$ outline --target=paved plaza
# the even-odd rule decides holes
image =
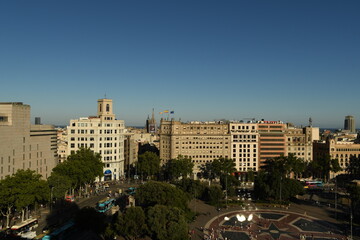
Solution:
[[[288,211],[274,210],[257,210],[255,209],[250,211],[234,211],[220,214],[210,220],[203,229],[204,239],[247,240],[253,239],[268,240],[277,240],[300,239],[308,240],[339,239],[347,239],[336,227],[330,224],[313,217],[303,214]]]

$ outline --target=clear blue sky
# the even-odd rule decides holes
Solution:
[[[0,101],[19,101],[31,105],[32,117],[41,116],[43,124],[68,124],[70,119],[96,114],[97,99],[105,96],[114,100],[116,117],[126,120],[126,125],[141,126],[154,107],[156,113],[165,110],[175,110],[175,117],[184,121],[193,120],[209,121],[222,118],[237,120],[253,117],[258,119],[277,120],[305,125],[311,115],[315,126],[342,128],[345,115],[354,115],[360,127],[360,1],[317,0],[281,1],[240,1],[185,0],[173,1],[94,1],[14,0],[0,2]]]

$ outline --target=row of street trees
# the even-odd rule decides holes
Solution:
[[[0,180],[0,211],[3,216],[6,217],[6,227],[9,227],[11,217],[15,212],[21,212],[21,220],[23,221],[29,217],[29,211],[36,208],[38,204],[45,204],[54,199],[64,199],[66,192],[73,192],[80,189],[88,184],[92,183],[102,174],[103,164],[100,155],[93,152],[89,149],[84,149],[79,150],[69,156],[67,161],[59,164],[54,168],[52,174],[47,180],[43,180],[41,175],[32,170],[19,170],[14,174],[10,176],[6,176],[4,180]]]
[[[77,151],[69,156],[68,156],[67,160],[59,164],[54,168],[52,173],[48,180],[49,185],[53,192],[53,197],[56,199],[63,199],[66,193],[70,193],[73,195],[75,190],[78,190],[80,196],[84,188],[86,191],[86,186],[93,183],[96,178],[100,178],[102,174],[104,164],[102,163],[100,154],[94,152],[88,148],[82,148]]]
[[[295,179],[304,175],[307,166],[305,162],[301,159],[290,153],[289,156],[282,156],[267,160],[262,168],[258,173],[255,179],[254,188],[254,192],[256,197],[261,200],[274,200],[281,201],[288,200],[292,197],[299,194],[303,194],[303,187],[301,183]]]
[[[144,179],[160,179],[170,181],[172,181],[181,177],[185,178],[191,175],[193,171],[194,164],[192,163],[190,158],[183,156],[179,155],[176,159],[172,159],[168,161],[162,166],[160,166],[161,161],[158,155],[152,152],[146,152],[138,156],[138,161],[136,164],[136,172]]]
[[[287,155],[289,156],[282,156],[270,159],[267,160],[255,179],[255,193],[258,198],[264,200],[287,200],[296,195],[303,193],[303,187],[297,179],[301,177],[307,177],[320,178],[327,182],[329,179],[330,172],[337,172],[341,170],[337,159],[331,159],[329,155],[319,159],[318,161],[306,162],[292,154]]]
[[[48,185],[46,181],[41,179],[41,175],[34,172],[36,171],[26,170],[18,170],[15,174],[11,176],[7,176],[2,180],[0,182],[0,209],[1,213],[6,219],[6,227],[9,227],[11,215],[16,211],[21,212],[21,217],[22,221],[29,216],[29,209],[35,207],[39,203],[46,202],[49,198],[49,190]]]

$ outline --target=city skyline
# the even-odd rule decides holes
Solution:
[[[316,2],[312,1],[229,1],[225,2],[209,1],[183,1],[179,2],[157,1],[118,2],[72,1],[53,2],[43,1],[8,1],[0,3],[0,25],[2,32],[0,39],[0,58],[1,102],[22,102],[31,106],[31,119],[41,117],[43,124],[68,125],[71,119],[96,115],[96,100],[106,96],[114,101],[114,113],[129,126],[144,126],[146,119],[154,107],[157,121],[162,117],[157,113],[167,110],[175,110],[174,118],[184,121],[211,121],[218,119],[238,120],[251,118],[289,122],[299,125],[307,125],[310,116],[313,120],[313,125],[323,128],[343,128],[344,116],[351,115],[360,120],[357,106],[360,71],[358,67],[360,63],[360,34],[358,30],[360,3],[356,1],[341,2],[337,1]]]

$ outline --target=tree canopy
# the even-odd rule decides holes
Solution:
[[[206,164],[201,167],[201,175],[206,179],[212,180],[216,178],[219,178],[224,175],[230,175],[236,171],[235,165],[236,167],[236,165],[232,159],[226,158],[218,158],[220,159],[215,159],[211,162]]]
[[[188,229],[186,221],[182,212],[178,208],[169,206],[159,205],[155,205],[157,206],[151,207],[148,211],[147,220],[151,234],[152,233],[153,238],[151,239],[166,240],[170,239],[175,240],[182,240],[188,238]]]
[[[154,206],[158,204],[163,205],[176,207],[184,211],[184,212],[188,211],[188,202],[189,200],[187,195],[181,190],[170,184],[162,182],[150,181],[140,186],[137,191],[136,195],[136,199],[140,205],[146,208],[149,207]]]
[[[152,177],[160,172],[160,159],[158,155],[152,152],[145,152],[145,153],[138,156],[137,169],[138,173],[139,173],[146,178],[148,177]]]
[[[290,179],[291,175],[297,176],[301,174],[304,170],[306,165],[303,160],[298,158],[292,154],[289,154],[289,156],[282,156],[267,160],[263,169],[259,171],[257,176],[255,179],[254,192],[257,198],[263,200],[287,200],[290,198],[303,192],[303,188],[300,182],[294,179]]]
[[[57,165],[53,170],[54,174],[66,177],[71,180],[71,184],[73,188],[78,188],[86,184],[91,183],[95,181],[96,177],[100,177],[102,174],[104,164],[102,163],[100,154],[94,152],[89,148],[82,148],[70,155],[69,155],[66,161]]]
[[[70,190],[71,186],[71,180],[68,176],[64,176],[53,172],[49,178],[47,179],[49,187],[52,193],[52,197],[56,199],[60,199],[64,198],[65,195],[68,190]]]
[[[314,175],[318,177],[320,177],[326,182],[328,181],[330,176],[330,172],[335,172],[335,173],[342,170],[339,164],[338,159],[331,159],[331,155],[327,154],[325,156],[318,158],[318,159],[315,164],[313,164],[314,169],[313,170],[315,174]]]
[[[120,214],[117,216],[117,220],[115,223],[115,227],[117,234],[121,235],[127,238],[135,238],[135,239],[143,236],[147,233],[147,229],[145,213],[141,207],[131,207],[126,210],[124,214]]]
[[[360,157],[357,157],[353,156],[350,158],[349,165],[347,167],[346,171],[350,174],[353,179],[360,179]]]
[[[36,173],[30,170],[23,170],[19,169],[15,174],[11,176],[7,176],[2,180],[0,182],[0,208],[3,215],[7,217],[7,226],[9,223],[9,218],[13,212],[14,208],[22,212],[22,220],[24,220],[26,210],[37,202],[47,201],[49,197],[49,188],[46,181],[41,179],[41,175]]]
[[[296,157],[294,154],[291,153],[287,156],[282,156],[270,159],[267,160],[263,168],[266,172],[280,174],[283,178],[288,177],[293,173],[295,177],[299,175],[304,172],[306,165],[306,163],[301,159]]]
[[[179,179],[181,177],[186,178],[190,175],[192,174],[194,165],[191,160],[191,158],[185,156],[179,155],[176,159],[172,159],[168,161],[167,162],[163,167],[165,176],[169,180]]]

